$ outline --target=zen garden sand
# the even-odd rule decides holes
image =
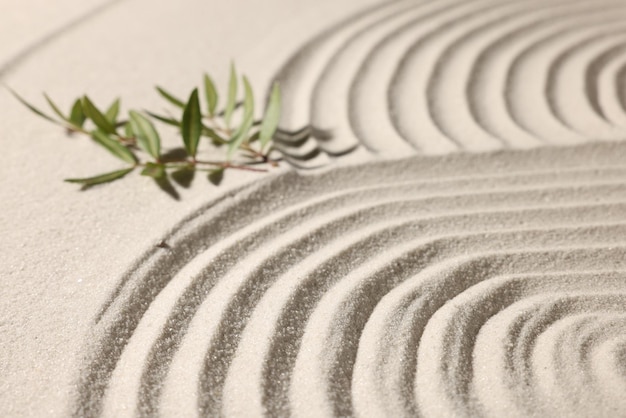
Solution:
[[[0,91],[2,162],[0,166],[0,280],[0,417],[268,416],[321,417],[343,416],[374,417],[609,417],[626,416],[626,25],[626,5],[618,0],[404,0],[208,1],[90,0],[8,0],[0,16],[0,79],[32,102],[43,104],[42,90],[65,104],[85,91],[101,104],[124,92],[124,107],[160,107],[153,85],[164,85],[182,96],[209,70],[224,88],[232,58],[257,89],[257,109],[262,109],[273,80],[283,89],[282,129],[311,128],[309,137],[277,136],[276,145],[287,161],[265,174],[229,170],[218,188],[200,177],[175,200],[139,174],[85,191],[61,180],[110,170],[117,162],[81,137],[71,137],[33,116],[4,89]]]

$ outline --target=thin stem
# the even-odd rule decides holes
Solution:
[[[222,126],[219,124],[217,119],[212,117],[208,117],[204,117],[207,118],[208,122],[210,122],[209,127],[218,132],[223,134],[227,137],[230,137],[232,134],[232,129],[228,128],[229,127]]]
[[[193,160],[182,159],[178,160],[171,160],[167,163],[182,164],[182,166],[187,166],[208,165],[224,168],[230,168],[248,171],[261,172],[266,172],[269,170],[250,167],[251,163],[249,164],[236,164],[224,161],[219,161],[199,160],[197,159]]]
[[[90,133],[80,127],[72,125],[67,125],[65,127],[68,133],[72,134],[77,133],[81,133],[86,135],[90,135]]]
[[[265,169],[259,169],[247,166],[248,165],[238,165],[230,163],[222,163],[222,167],[225,168],[230,168],[242,170],[246,171],[261,172],[266,172],[269,170]]]
[[[282,158],[278,158],[277,159],[269,160],[269,159],[266,161],[262,160],[256,161],[252,161],[245,164],[249,165],[255,165],[268,164],[274,167],[278,166],[278,163],[283,161],[283,159]]]
[[[241,149],[246,151],[249,152],[255,156],[260,158],[264,160],[265,161],[267,160],[267,156],[264,154],[254,149],[248,144],[245,144],[245,143],[240,146]]]

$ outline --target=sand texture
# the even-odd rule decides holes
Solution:
[[[204,69],[210,69],[221,86],[226,84],[228,59],[234,57],[253,83],[266,91],[276,79],[283,88],[282,128],[298,135],[279,134],[275,143],[288,161],[267,174],[229,173],[219,189],[198,179],[175,201],[139,175],[82,193],[60,179],[110,166],[113,162],[79,139],[69,139],[25,112],[5,93],[0,93],[0,107],[8,116],[3,131],[7,162],[0,173],[7,180],[0,190],[4,293],[0,307],[0,416],[144,417],[253,416],[336,417],[626,417],[626,5],[618,0],[493,0],[301,1],[271,0],[256,3],[187,0],[176,3],[129,0],[84,3],[73,14],[51,8],[48,26],[30,34],[33,40],[0,48],[1,79],[32,98],[45,89],[67,102],[85,89],[99,101],[111,100],[115,89],[128,92],[128,106],[157,102],[152,84],[170,85],[177,92],[190,88]]]

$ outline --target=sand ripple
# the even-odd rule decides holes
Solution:
[[[497,155],[456,153],[446,157],[420,157],[332,169],[306,175],[288,171],[229,194],[183,220],[165,239],[172,249],[151,248],[126,275],[97,320],[77,387],[75,414],[82,416],[259,416],[432,416],[625,415],[623,390],[626,386],[626,170],[622,162],[626,149],[622,144],[595,145],[502,152]]]
[[[411,153],[431,155],[461,151],[478,152],[509,148],[522,149],[548,145],[568,145],[600,140],[613,141],[626,139],[626,109],[624,95],[626,36],[623,23],[626,13],[625,4],[618,0],[587,1],[583,0],[452,0],[430,1],[401,0],[388,3],[356,15],[319,35],[292,57],[276,76],[283,86],[285,106],[282,128],[293,131],[308,125],[310,136],[284,137],[279,145],[296,166],[323,165],[330,159],[355,151],[387,156],[404,156]]]
[[[625,3],[615,0],[449,0],[427,1],[400,0],[361,12],[311,40],[276,74],[284,89],[283,131],[277,145],[295,167],[318,167],[347,154],[367,156],[369,162],[356,166],[338,165],[311,172],[287,171],[223,196],[180,222],[165,239],[171,249],[151,248],[132,266],[98,316],[77,387],[74,409],[76,416],[443,416],[626,416],[626,165],[626,93]]]

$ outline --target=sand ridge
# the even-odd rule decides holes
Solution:
[[[567,298],[577,298],[576,312],[605,320],[599,302],[586,305],[587,298],[608,298],[619,313],[624,297],[623,266],[626,198],[625,172],[619,165],[624,148],[622,144],[502,152],[496,160],[490,156],[459,154],[441,160],[421,157],[342,168],[304,175],[288,172],[257,183],[188,217],[168,238],[171,251],[152,251],[130,275],[94,329],[92,350],[82,371],[75,408],[77,415],[123,416],[188,414],[242,416],[257,414],[331,416],[337,415],[396,416],[494,413],[493,406],[479,394],[495,381],[476,374],[483,369],[480,349],[489,351],[502,343],[503,357],[513,364],[496,370],[508,382],[498,387],[510,400],[511,413],[525,414],[567,410],[566,405],[548,405],[543,392],[527,394],[525,382],[519,388],[510,383],[512,366],[531,376],[537,373],[528,350],[513,360],[508,352],[533,343],[550,324],[549,320],[538,328],[530,323],[522,340],[513,330],[506,345],[502,339],[489,339],[477,346],[482,330],[516,304],[538,297],[546,299],[537,308],[565,302],[554,322],[568,315]],[[597,409],[599,403],[617,405],[600,380],[588,407]],[[238,211],[250,207],[259,208],[254,213]],[[535,318],[529,308],[525,321]],[[354,176],[366,168],[368,176]]]
[[[280,81],[283,91],[282,131],[275,143],[288,162],[266,176],[234,181],[199,197],[158,219],[159,205],[135,204],[168,230],[157,238],[167,243],[166,248],[137,244],[124,273],[98,287],[97,304],[72,340],[81,342],[70,388],[65,388],[66,414],[77,417],[192,416],[394,416],[572,416],[620,416],[625,414],[626,362],[626,262],[626,126],[624,4],[616,0],[389,0],[365,7],[354,0],[336,6],[337,16],[319,16],[294,37],[306,41],[283,62],[275,62],[252,73],[251,80]],[[204,49],[204,43],[183,33],[171,39],[178,58]],[[199,15],[188,10],[214,11],[211,5],[189,0],[185,25],[196,23]],[[156,21],[176,15],[172,4],[146,11]],[[128,9],[121,8],[96,24],[104,26]],[[142,185],[133,184],[116,189],[132,194]],[[123,6],[140,11],[142,4],[128,0]],[[219,7],[215,13],[234,13],[235,8]],[[197,54],[186,65],[205,63]],[[147,234],[147,230],[128,230],[125,234]],[[248,38],[241,36],[231,45],[242,45]],[[143,37],[156,33],[139,26]],[[272,51],[259,48],[257,58]]]
[[[287,137],[281,144],[283,151],[292,156],[292,163],[308,166],[324,164],[328,157],[340,156],[359,147],[376,155],[391,157],[411,153],[428,155],[462,151],[477,152],[511,148],[527,148],[545,145],[569,145],[594,140],[619,140],[624,138],[622,89],[615,64],[623,51],[623,3],[611,0],[592,3],[574,0],[554,1],[447,0],[443,1],[394,1],[363,12],[325,32],[308,44],[286,64],[276,77],[284,87],[286,113],[282,119],[285,129],[296,129],[307,124],[311,126],[313,140],[290,143]]]

